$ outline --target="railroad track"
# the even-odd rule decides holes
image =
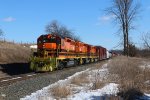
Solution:
[[[83,71],[90,68],[97,68],[97,64],[99,67],[108,61],[100,61],[100,62],[88,64],[79,66],[73,67],[64,68],[63,70],[59,70],[51,72],[41,73],[30,73],[22,75],[12,76],[14,77],[9,77],[1,79],[0,80],[0,100],[2,97],[2,100],[19,100],[19,99],[31,94],[32,93],[43,88],[44,87],[54,83],[60,80],[66,79],[68,77],[76,73],[77,72]]]
[[[62,70],[58,70],[50,72],[38,73],[33,72],[25,74],[11,76],[9,77],[0,78],[0,88],[3,87],[8,86],[19,81],[26,80],[31,78],[38,77],[42,75],[42,76],[45,75],[54,73],[58,73],[62,71],[63,70],[63,71],[66,70],[71,69],[75,69],[77,67],[87,66],[98,63],[100,62],[96,62],[94,63],[93,63],[81,65],[74,67],[67,67],[63,69]]]
[[[35,73],[27,73],[29,74],[25,74],[12,76],[1,78],[0,79],[0,87],[8,86],[9,85],[18,81],[19,81],[31,78],[36,75],[38,74]]]

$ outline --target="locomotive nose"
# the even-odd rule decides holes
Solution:
[[[39,49],[41,49],[45,48],[45,44],[43,43],[39,43],[38,46]]]
[[[45,48],[45,44],[44,43],[42,47]]]

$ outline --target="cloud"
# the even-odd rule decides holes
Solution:
[[[5,22],[12,22],[16,20],[16,19],[10,16],[5,18],[2,20]]]
[[[102,16],[98,19],[101,21],[109,21],[111,17],[109,16]]]
[[[96,25],[100,25],[106,23],[110,21],[114,18],[115,18],[115,15],[106,15],[104,16],[100,16],[98,19],[98,21]]]
[[[115,15],[109,15],[105,16],[102,16],[97,19],[100,21],[104,21],[102,22],[107,21],[108,21],[115,17]]]

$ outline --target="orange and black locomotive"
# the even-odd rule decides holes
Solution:
[[[37,40],[37,51],[33,58],[32,57],[31,64],[31,69],[35,71],[52,71],[56,69],[62,69],[67,66],[72,65],[77,66],[75,65],[80,65],[88,63],[90,63],[102,60],[107,58],[107,56],[106,52],[107,52],[106,48],[105,48],[101,46],[96,46],[90,45],[80,41],[76,41],[70,38],[62,38],[62,37],[50,34],[45,34],[47,35],[41,35]]]

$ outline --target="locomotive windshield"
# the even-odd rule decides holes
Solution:
[[[56,43],[56,37],[52,37],[48,38],[47,35],[43,35],[45,36],[42,36],[42,38],[38,40],[38,43]]]

